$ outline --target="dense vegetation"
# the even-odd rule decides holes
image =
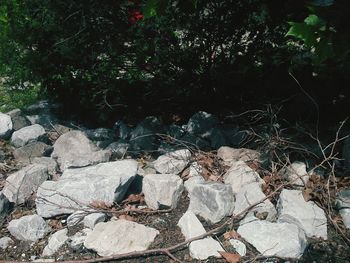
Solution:
[[[315,110],[309,97],[313,97],[319,107],[332,115],[337,110],[339,118],[344,112],[349,93],[346,89],[349,81],[349,37],[346,24],[347,0],[281,1],[255,0],[192,0],[164,1],[150,0],[146,1],[116,0],[91,1],[81,0],[2,0],[0,6],[0,74],[12,90],[31,90],[41,88],[41,93],[66,105],[65,109],[102,122],[107,121],[112,115],[132,112],[151,113],[174,111],[178,108],[189,111],[204,108],[211,111],[228,109],[234,111],[264,102],[274,103],[287,99],[291,106],[302,103],[306,107],[297,107],[303,112],[309,108]],[[221,106],[217,110],[217,101]]]

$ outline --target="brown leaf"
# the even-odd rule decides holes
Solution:
[[[122,201],[123,204],[128,203],[128,204],[131,203],[141,203],[143,200],[143,196],[141,195],[136,194],[132,194],[128,196],[129,197]]]
[[[231,230],[231,231],[225,233],[224,236],[224,237],[226,240],[230,239],[234,238],[232,239],[237,239],[241,237],[239,233],[238,234],[235,230]]]
[[[241,257],[240,256],[239,254],[235,254],[222,251],[218,251],[219,254],[229,263],[237,263],[239,262]]]
[[[94,208],[99,209],[107,210],[111,208],[114,205],[109,203],[102,201],[95,200],[91,202],[90,205],[91,206]]]
[[[133,221],[133,222],[137,220],[133,217],[129,215],[121,215],[120,214],[119,219],[129,220],[127,221]]]
[[[308,188],[304,190],[302,194],[303,194],[304,200],[307,202],[313,198],[314,197],[313,190],[309,188]]]

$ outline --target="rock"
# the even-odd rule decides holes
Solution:
[[[13,207],[13,205],[8,199],[1,191],[0,194],[0,227],[2,223],[1,221],[9,214]]]
[[[264,180],[260,178],[259,174],[248,166],[244,161],[235,161],[237,162],[233,162],[231,166],[224,176],[224,180],[225,184],[229,184],[232,188],[232,189],[235,195],[236,194],[240,191],[243,186],[252,183],[259,183],[257,184],[262,185],[264,184]]]
[[[66,229],[61,229],[49,237],[48,243],[45,247],[43,251],[42,256],[51,256],[57,252],[65,243],[68,239],[67,232],[68,234],[68,230]]]
[[[82,248],[88,234],[92,232],[92,230],[87,228],[85,229],[83,229],[72,236],[67,240],[67,243],[72,249],[77,250],[78,250]]]
[[[162,133],[163,129],[161,121],[155,117],[150,116],[152,117],[148,117],[136,126],[136,127],[130,134],[130,140],[131,148],[136,151],[145,150],[155,150],[157,149],[159,144],[158,139],[156,134]]]
[[[175,124],[173,124],[169,125],[166,129],[166,134],[173,138],[178,139],[179,139],[183,136],[184,136],[186,132],[182,127]]]
[[[120,220],[97,224],[91,233],[87,237],[84,243],[86,248],[91,249],[95,251],[101,256],[109,256],[115,254],[127,253],[129,252],[146,250],[151,244],[159,233],[159,231],[155,229],[133,222],[121,219]]]
[[[189,210],[209,221],[212,223],[216,223],[223,219],[224,217],[232,215],[234,208],[234,204],[235,200],[234,195],[230,186],[219,183],[213,182],[203,182],[205,183],[200,183],[193,187],[192,191],[190,193],[190,199]]]
[[[116,137],[120,139],[125,140],[129,139],[131,131],[131,128],[126,125],[123,121],[118,121],[114,124],[113,129],[116,135]]]
[[[181,138],[181,142],[184,144],[190,145],[191,147],[195,147],[200,149],[209,150],[210,148],[210,143],[209,141],[202,138],[197,135],[189,134],[191,133],[187,133],[182,137]]]
[[[35,157],[32,162],[34,164],[38,164],[43,165],[48,168],[47,169],[48,174],[52,176],[56,174],[57,170],[57,166],[58,168],[56,161],[49,157]]]
[[[231,147],[223,146],[218,149],[217,156],[222,159],[222,160],[228,164],[232,164],[232,162],[241,161],[247,162],[248,161],[259,161],[260,159],[260,153],[254,150],[243,148],[236,149]]]
[[[348,173],[350,172],[350,137],[347,137],[344,142],[342,154],[342,158],[344,159],[344,164],[345,172]]]
[[[0,148],[0,163],[5,161],[6,159],[6,153],[2,150]],[[2,179],[1,176],[0,179]]]
[[[246,245],[242,242],[240,240],[234,239],[230,239],[229,241],[230,243],[234,248],[237,253],[242,257],[244,257],[246,254]]]
[[[68,216],[66,222],[67,220],[67,224],[68,228],[76,226],[83,222],[84,217],[89,213],[85,211],[75,211],[75,212]]]
[[[12,244],[14,243],[12,239],[8,237],[5,236],[5,237],[0,238],[0,248],[4,250]]]
[[[85,131],[85,133],[90,140],[96,141],[113,140],[114,140],[114,134],[113,130],[105,128],[96,128],[98,129],[93,129]]]
[[[189,246],[190,254],[192,258],[201,260],[205,260],[210,257],[217,257],[217,258],[221,257],[218,251],[224,251],[219,242],[215,240],[211,237],[206,237],[206,238],[198,240],[191,242]],[[204,228],[194,213],[188,210],[179,220],[178,225],[180,228],[183,235],[185,236],[186,240],[192,238],[199,236],[206,233]]]
[[[339,213],[341,216],[343,220],[344,224],[347,228],[350,228],[350,188],[339,193],[336,200],[336,206],[339,211]]]
[[[292,164],[288,166],[281,172],[282,174],[282,178],[286,179],[289,182],[295,185],[299,186],[303,186],[307,183],[309,179],[309,175],[306,170],[306,164],[302,162],[293,162]]]
[[[7,113],[11,118],[13,125],[13,129],[16,131],[27,126],[31,125],[31,122],[25,117],[20,109],[15,109]]]
[[[128,150],[130,148],[130,144],[125,142],[126,141],[118,141],[110,144],[106,147],[106,150],[110,150],[112,153],[112,159],[116,159],[115,158],[119,159],[125,157]]]
[[[54,150],[52,154],[52,158],[56,158],[59,165],[62,171],[68,168],[77,167],[83,167],[103,162],[107,162],[111,155],[111,151],[98,151],[98,149],[86,136],[83,132],[79,131],[70,131],[60,136],[57,140],[54,145]]]
[[[32,142],[30,143],[25,145],[21,147],[14,150],[13,154],[15,158],[19,162],[24,164],[28,164],[33,162],[31,161],[36,157],[46,156],[50,154],[53,148],[50,146],[42,142]]]
[[[46,181],[40,186],[37,192],[36,206],[38,214],[44,217],[50,217],[61,214],[68,214],[72,213],[77,209],[83,208],[95,201],[101,201],[109,204],[121,201],[125,194],[130,184],[136,176],[138,164],[135,160],[124,160],[100,164],[84,168],[69,169],[65,170],[59,181]]]
[[[10,116],[0,112],[0,139],[8,139],[11,134],[13,128],[13,124]]]
[[[224,124],[220,126],[220,129],[223,134],[224,134],[228,143],[226,146],[230,146],[237,147],[243,143],[246,138],[249,132],[242,130],[241,131],[237,125],[229,124]]]
[[[266,197],[264,193],[263,193],[259,184],[255,182],[256,183],[247,184],[242,186],[241,190],[237,193],[236,198],[235,208],[233,214],[234,215],[238,215],[246,209],[253,204],[258,202]],[[269,221],[274,221],[276,218],[277,212],[273,204],[268,199],[263,202],[255,206],[251,211],[258,214],[265,219]]]
[[[327,219],[323,210],[317,206],[314,202],[310,201],[306,202],[303,197],[302,191],[296,190],[289,190],[285,189],[281,192],[277,206],[278,214],[279,212],[278,222],[286,222],[297,225],[300,228],[305,231],[307,237],[319,237],[327,240]]]
[[[239,227],[237,231],[241,236],[243,238],[257,249],[262,255],[267,257],[271,256],[275,256],[285,258],[300,258],[302,255],[307,245],[307,241],[304,232],[297,226],[293,224],[285,223],[272,223],[267,221],[261,220],[263,221],[254,221],[243,225]]]
[[[146,204],[149,207],[156,210],[161,209],[176,208],[179,199],[184,189],[183,185],[182,180],[179,176],[170,174],[149,174],[144,177],[142,190],[144,194]]]
[[[342,209],[339,212],[339,213],[341,216],[343,220],[343,222],[346,228],[350,228],[350,209],[344,209],[346,208]]]
[[[18,240],[35,242],[44,237],[50,230],[50,228],[43,218],[37,215],[27,215],[29,216],[24,216],[18,219],[17,219],[10,221],[7,228],[11,234],[13,236]]]
[[[26,115],[26,118],[29,120],[32,125],[37,124],[42,126],[46,128],[47,129],[51,129],[53,124],[54,125],[57,124],[58,121],[56,117],[50,114],[42,114],[38,115]]]
[[[49,113],[60,108],[61,106],[61,105],[57,103],[53,103],[52,101],[45,100],[41,100],[29,106],[25,109],[25,112],[28,114],[38,114]]]
[[[35,125],[28,126],[21,129],[13,133],[11,138],[11,142],[14,146],[18,148],[23,146],[29,143],[30,142],[38,140],[38,139],[44,135],[45,135],[45,130],[42,126],[38,124],[33,124]]]
[[[214,115],[201,111],[199,112],[194,114],[189,120],[187,124],[187,132],[191,134],[198,135],[199,135],[204,138],[207,138],[209,135],[208,131],[209,131],[219,123],[219,121]]]
[[[182,149],[184,150],[179,150],[172,152],[166,154],[158,157],[153,163],[154,167],[157,171],[158,172],[164,174],[179,174],[188,164],[190,160],[191,156],[191,152],[186,149]]]
[[[188,193],[190,198],[190,194],[195,186],[197,186],[197,185],[205,182],[205,179],[201,176],[192,176],[194,177],[190,177],[186,182],[185,180],[184,186]]]
[[[3,190],[3,194],[7,197],[9,201],[18,204],[23,204],[32,194],[36,192],[38,188],[42,183],[48,179],[47,167],[43,165],[37,164],[33,164],[28,166],[27,166],[16,172],[7,177],[4,189]]]
[[[88,228],[92,229],[96,226],[95,225],[106,220],[106,215],[103,213],[92,213],[86,216],[85,215],[83,222],[85,227]]]
[[[207,139],[211,142],[210,143],[212,149],[217,149],[221,147],[229,144],[228,140],[226,138],[224,133],[217,127],[210,129]]]

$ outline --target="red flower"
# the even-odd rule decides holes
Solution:
[[[144,15],[138,10],[131,10],[129,20],[132,24],[134,24],[139,20],[144,18]]]

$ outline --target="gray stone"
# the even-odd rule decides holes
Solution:
[[[230,239],[229,241],[230,243],[234,248],[237,253],[242,257],[244,257],[246,254],[246,245],[242,242],[240,240],[234,239]]]
[[[68,230],[66,229],[61,229],[49,237],[48,243],[45,247],[43,251],[42,256],[51,256],[57,252],[65,243],[68,239],[67,232],[68,234]]]
[[[129,139],[131,131],[131,128],[126,125],[123,121],[118,121],[114,124],[113,129],[115,131],[116,137],[120,139],[125,140]]]
[[[230,186],[219,183],[213,182],[205,182],[196,185],[190,193],[190,199],[189,210],[209,221],[213,223],[216,223],[223,219],[224,217],[232,215],[235,200],[234,195]]]
[[[7,197],[1,192],[0,193],[0,227],[1,225],[1,221],[9,214],[13,207],[13,204],[11,204]]]
[[[7,197],[9,201],[18,204],[22,204],[34,193],[35,193],[38,188],[42,183],[48,179],[47,167],[43,165],[37,164],[33,164],[28,166],[27,166],[16,172],[7,177],[4,189],[3,190],[3,194]]]
[[[114,138],[114,134],[113,130],[105,128],[98,128],[96,129],[92,129],[85,131],[85,133],[90,140],[96,141],[113,140]]]
[[[29,216],[24,216],[18,219],[17,219],[10,221],[7,228],[11,234],[13,236],[18,240],[35,242],[44,237],[50,230],[50,228],[43,218],[37,215],[27,215]]]
[[[339,213],[341,216],[343,220],[344,224],[347,228],[350,228],[350,189],[346,189],[348,190],[341,191],[338,195],[336,201],[336,206],[339,211]]]
[[[13,124],[10,116],[6,114],[0,112],[0,139],[8,139],[11,134],[13,128]]]
[[[42,142],[32,142],[14,150],[13,154],[16,160],[21,163],[26,164],[32,163],[32,162],[35,157],[39,157],[48,155],[52,149],[52,146],[50,146]]]
[[[83,222],[85,227],[88,228],[92,229],[94,228],[96,224],[103,222],[106,220],[106,215],[103,213],[92,213],[86,216],[85,215]]]
[[[346,228],[350,228],[350,209],[346,209],[344,208],[340,210],[339,213],[341,216],[343,220],[343,222]]]
[[[209,131],[208,139],[210,142],[211,148],[214,149],[218,149],[218,148],[229,144],[229,142],[226,138],[224,133],[217,127],[215,127]]]
[[[277,207],[278,213],[279,213],[278,222],[286,222],[297,225],[300,228],[305,231],[307,237],[319,237],[327,240],[327,219],[325,214],[323,210],[317,206],[314,202],[310,201],[306,202],[303,197],[302,191],[296,190],[290,190],[284,189],[281,193],[279,199]]]
[[[214,127],[219,124],[219,120],[213,115],[202,111],[199,112],[194,114],[189,120],[187,124],[187,131],[191,134],[199,135],[204,138],[208,137],[209,135],[208,131],[209,131]]]
[[[206,237],[206,238],[194,241],[189,244],[189,248],[190,254],[192,258],[201,260],[205,260],[210,257],[217,257],[217,258],[221,257],[218,251],[224,251],[219,242],[215,240],[211,237]],[[199,236],[206,233],[204,228],[194,213],[188,210],[179,220],[178,225],[180,228],[183,235],[185,236],[186,240],[192,238]]]
[[[186,132],[182,127],[175,124],[171,124],[171,125],[167,127],[166,131],[167,135],[168,135],[173,138],[178,139],[179,139],[183,136],[184,136]]]
[[[256,182],[252,183],[243,185],[239,191],[236,196],[235,208],[232,215],[237,215],[241,213],[246,209],[252,205],[260,201],[266,197],[262,191],[259,183]],[[266,199],[266,200],[252,208],[251,211],[259,214],[264,217],[269,221],[274,221],[276,218],[277,212],[274,206],[270,200]]]
[[[12,244],[14,243],[12,239],[8,237],[5,236],[5,237],[0,238],[0,248],[4,250]]]
[[[20,109],[15,109],[7,113],[11,118],[13,125],[13,129],[16,131],[27,126],[31,125],[31,122],[25,117]]]
[[[95,251],[101,256],[109,256],[115,254],[127,253],[129,252],[146,250],[151,244],[159,233],[159,231],[155,229],[133,222],[125,220],[120,219],[120,220],[97,224],[91,233],[87,237],[84,243],[86,248],[91,249]]]
[[[84,211],[75,211],[75,212],[68,216],[67,219],[67,226],[69,227],[73,227],[78,225],[82,223],[85,216],[88,215],[88,212]]]
[[[21,129],[13,133],[11,138],[11,142],[16,148],[21,147],[27,144],[32,141],[36,141],[45,134],[45,130],[42,126],[38,124],[33,124],[35,125],[28,126]]]
[[[98,151],[98,149],[86,136],[83,132],[79,131],[70,131],[60,136],[57,140],[54,145],[54,150],[51,156],[56,159],[62,171],[68,168],[75,167],[83,167],[103,162],[107,162],[111,155],[111,151]]]
[[[156,210],[160,209],[171,208],[176,208],[179,199],[184,189],[183,185],[182,180],[179,176],[170,174],[149,174],[143,177],[143,185],[142,190],[144,194],[146,204],[151,208]]]
[[[38,164],[43,165],[48,168],[47,169],[48,174],[52,176],[56,174],[58,166],[57,167],[57,162],[53,159],[49,157],[35,157],[32,162],[34,163],[32,164]]]
[[[239,227],[237,231],[241,236],[243,238],[252,245],[264,256],[275,256],[285,258],[300,258],[302,255],[307,245],[306,237],[304,231],[297,226],[293,224],[285,223],[272,223],[267,221],[261,220],[263,221],[254,221],[243,225]]]
[[[40,186],[37,192],[36,206],[38,214],[44,217],[50,217],[61,214],[70,214],[78,209],[85,208],[94,201],[100,201],[110,204],[121,201],[125,194],[130,184],[136,176],[138,164],[135,160],[122,160],[113,162],[105,163],[83,168],[69,169],[65,170],[63,174],[57,182],[47,181]]]
[[[86,239],[88,234],[92,232],[92,230],[87,228],[85,229],[83,229],[72,236],[70,237],[69,238],[67,241],[68,246],[75,250],[78,250],[82,248]]]
[[[309,175],[306,170],[306,164],[302,162],[294,162],[281,171],[282,178],[286,179],[286,180],[294,185],[300,186],[304,186],[308,181],[309,179]]]
[[[191,177],[186,181],[184,183],[185,188],[189,194],[189,198],[190,196],[190,194],[195,186],[197,186],[197,185],[205,182],[205,179],[201,176],[194,176],[192,177]]]
[[[182,149],[184,150],[179,150],[172,152],[166,154],[158,157],[153,163],[154,167],[157,171],[158,172],[164,174],[179,174],[188,164],[190,160],[191,156],[191,152],[186,149]]]
[[[61,105],[57,103],[54,103],[50,101],[46,100],[41,100],[25,108],[25,112],[28,114],[38,114],[49,113],[54,110],[58,109]]]
[[[112,153],[112,158],[116,158],[119,159],[125,157],[127,152],[130,147],[130,144],[125,142],[126,141],[117,141],[119,142],[114,142],[110,144],[106,147],[106,150],[110,150]]]
[[[225,184],[230,184],[235,195],[236,194],[240,191],[243,186],[252,183],[257,183],[261,185],[264,184],[264,180],[260,178],[259,174],[248,166],[245,162],[241,161],[234,161],[231,166],[224,176],[224,180]]]
[[[46,128],[47,129],[51,129],[53,125],[57,124],[58,121],[56,117],[50,114],[41,114],[39,115],[26,115],[26,118],[29,120],[32,125],[37,124],[42,126]]]
[[[252,161],[259,161],[260,159],[260,153],[254,150],[243,148],[238,148],[238,149],[225,146],[218,148],[217,156],[222,159],[225,163],[230,164],[237,161],[245,161],[243,162]]]

